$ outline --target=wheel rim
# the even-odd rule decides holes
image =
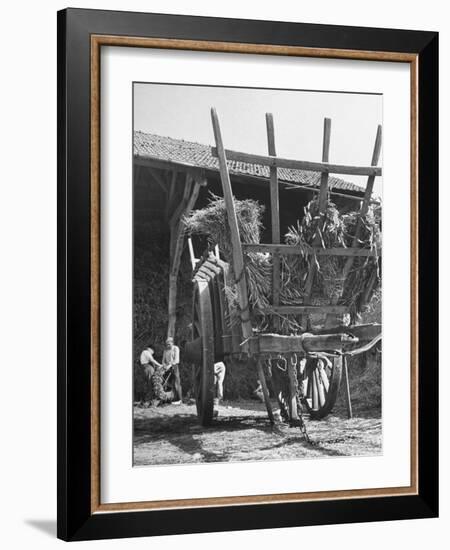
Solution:
[[[196,398],[197,414],[202,425],[208,425],[213,420],[214,398],[214,342],[213,319],[211,300],[208,283],[199,280],[195,286],[193,305],[193,311],[192,334],[193,340],[200,338],[202,343],[201,350],[201,358],[199,364],[195,364],[195,377],[194,381]]]
[[[321,359],[309,359],[305,368],[303,381],[304,399],[304,403],[312,418],[322,418],[330,413],[336,401],[341,379],[342,371],[342,359],[338,357],[329,362]]]

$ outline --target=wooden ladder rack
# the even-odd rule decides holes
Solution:
[[[297,170],[320,172],[320,186],[318,192],[318,202],[319,214],[322,219],[318,228],[322,228],[329,195],[329,174],[363,175],[368,177],[367,183],[351,248],[335,248],[325,249],[320,246],[320,236],[318,231],[310,248],[306,253],[315,256],[342,256],[347,257],[344,269],[344,278],[349,274],[355,258],[381,255],[381,249],[364,249],[359,247],[359,238],[362,227],[362,218],[366,215],[371,202],[375,177],[382,175],[382,168],[377,166],[381,149],[381,125],[378,126],[372,158],[371,166],[354,166],[329,163],[329,156],[331,132],[331,118],[325,118],[323,128],[322,162],[316,162],[286,159],[276,155],[274,122],[272,113],[266,113],[266,122],[268,149],[268,155],[258,155],[228,150],[224,148],[217,112],[212,107],[211,114],[216,146],[212,151],[213,156],[218,158],[225,203],[231,235],[233,256],[233,266],[238,287],[240,309],[245,315],[241,318],[244,338],[250,338],[252,329],[248,314],[249,308],[243,256],[243,252],[266,252],[272,255],[273,261],[272,308],[266,312],[281,315],[297,314],[308,315],[315,312],[327,313],[328,317],[345,314],[349,311],[348,307],[336,304],[340,298],[335,298],[329,306],[314,306],[309,304],[317,268],[316,262],[311,262],[305,285],[303,305],[293,306],[280,305],[280,260],[282,256],[304,253],[299,247],[280,243],[280,221],[278,168],[287,168]],[[235,209],[227,161],[237,161],[268,166],[270,170],[270,191],[272,244],[251,244],[241,243]],[[275,329],[279,328],[279,318],[275,317],[273,323]]]

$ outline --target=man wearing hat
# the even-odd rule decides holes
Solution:
[[[166,341],[166,345],[163,353],[162,364],[165,371],[171,370],[171,380],[174,390],[174,400],[171,404],[181,404],[182,398],[182,389],[179,369],[180,353],[179,347],[174,344],[174,340],[172,337],[168,337]]]

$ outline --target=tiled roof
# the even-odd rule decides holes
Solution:
[[[138,158],[170,162],[182,165],[218,171],[219,167],[218,159],[212,156],[211,146],[193,142],[158,135],[134,131],[134,156]],[[293,169],[278,168],[278,180],[286,183],[314,186],[320,186],[320,173]],[[230,174],[256,177],[269,178],[269,167],[261,165],[235,161],[227,161]],[[330,176],[329,181],[330,188],[338,190],[361,194],[364,190],[359,186],[336,177]]]

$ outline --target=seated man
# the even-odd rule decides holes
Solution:
[[[172,337],[168,337],[166,341],[166,346],[164,352],[163,351],[162,365],[164,372],[171,370],[170,381],[174,390],[174,399],[172,403],[177,405],[182,403],[182,389],[179,369],[180,353],[179,347],[174,344],[174,340]]]
[[[140,363],[143,369],[144,374],[145,386],[144,395],[140,405],[144,405],[144,401],[150,402],[151,400],[153,384],[152,379],[157,368],[161,368],[162,366],[154,357],[154,350],[150,344],[141,352],[140,358]]]

